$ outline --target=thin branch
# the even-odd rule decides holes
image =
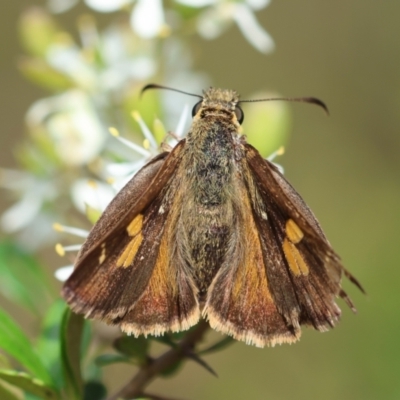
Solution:
[[[131,399],[140,396],[143,392],[146,386],[163,371],[177,362],[186,357],[191,353],[197,343],[202,340],[204,333],[209,329],[209,325],[205,320],[201,320],[195,329],[187,333],[187,335],[178,343],[176,347],[169,350],[151,362],[150,364],[142,366],[135,376],[120,390],[115,394],[110,397],[106,400]]]

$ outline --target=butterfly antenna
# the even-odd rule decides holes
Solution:
[[[161,89],[173,91],[187,95],[197,97],[201,99],[203,98],[202,96],[195,94],[172,88],[156,84],[147,84],[141,91],[140,96],[142,96],[145,91],[152,89]]]
[[[240,100],[239,104],[240,103],[249,102],[253,102],[274,101],[282,101],[297,102],[301,102],[305,103],[314,104],[321,107],[325,111],[328,116],[329,112],[328,108],[325,103],[317,98],[313,97],[301,97],[299,98],[268,98],[264,99],[246,100]]]

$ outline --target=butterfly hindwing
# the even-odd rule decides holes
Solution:
[[[235,181],[235,199],[239,199],[235,204],[236,217],[233,223],[233,231],[235,236],[230,240],[234,244],[228,248],[223,262],[208,291],[207,302],[203,314],[209,321],[212,328],[232,336],[238,340],[261,347],[278,343],[288,343],[296,341],[299,336],[299,329],[288,323],[280,312],[270,289],[266,272],[267,265],[264,255],[265,251],[252,209],[252,198],[243,178],[245,171],[242,170],[242,177]],[[268,263],[275,262],[280,258],[280,252],[275,250],[276,254],[269,252]],[[289,299],[293,289],[289,287],[290,291],[286,295]],[[243,167],[246,168],[245,161]]]
[[[181,159],[181,152],[184,146],[183,139],[165,159],[158,157],[143,168],[117,196],[92,230],[84,248],[79,255],[75,270],[63,287],[63,294],[73,310],[89,317],[97,317],[107,321],[121,324],[134,333],[158,333],[160,328],[152,329],[150,325],[158,324],[149,317],[145,328],[140,328],[144,322],[140,318],[140,311],[135,313],[133,309],[143,307],[148,290],[158,290],[160,302],[164,295],[176,294],[179,285],[183,288],[182,293],[187,296],[182,300],[178,295],[171,301],[182,302],[182,309],[159,307],[158,317],[164,327],[187,320],[190,312],[194,315],[197,305],[192,285],[184,280],[180,280],[178,271],[172,271],[165,256],[166,242],[172,233],[168,222],[175,198],[174,181],[174,173]],[[115,216],[113,209],[116,201],[119,206],[125,202],[124,212],[117,215],[118,219],[112,220]],[[170,279],[164,282],[172,291],[162,290],[163,278]],[[132,328],[136,314],[138,319],[135,330]],[[153,310],[157,309],[157,304],[153,303]]]

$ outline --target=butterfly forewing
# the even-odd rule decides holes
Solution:
[[[168,227],[168,218],[175,199],[175,188],[174,171],[179,164],[184,141],[181,141],[163,162],[162,157],[144,167],[123,190],[117,197],[116,202],[126,201],[124,209],[125,213],[119,215],[119,219],[113,220],[114,214],[111,209],[117,205],[112,203],[92,230],[83,250],[78,258],[78,263],[73,273],[63,287],[63,295],[74,310],[89,317],[98,317],[110,322],[121,323],[129,330],[135,333],[156,333],[160,331],[159,327],[154,332],[146,326],[141,330],[137,327],[128,327],[133,317],[135,305],[141,297],[146,296],[146,292],[158,286],[159,297],[153,299],[152,309],[156,311],[155,299],[162,300],[163,286],[158,285],[166,273],[171,280],[168,287],[175,295],[175,302],[182,302],[182,319],[180,315],[181,309],[175,309],[177,314],[172,319],[173,308],[170,303],[167,308],[160,307],[158,314],[169,313],[159,317],[165,331],[172,325],[165,322],[174,319],[173,324],[179,324],[179,320],[186,321],[190,312],[195,313],[197,303],[190,284],[180,278],[180,274],[172,272],[165,253],[166,242],[173,233]],[[185,301],[176,295],[180,289],[186,296]],[[101,241],[103,229],[110,229],[105,236]],[[142,310],[145,299],[136,308]],[[139,317],[139,326],[142,322]]]
[[[269,260],[269,249],[271,240],[276,241],[274,245],[280,254],[281,261],[277,264],[270,263],[266,270],[270,288],[277,303],[281,305],[281,310],[287,320],[291,320],[298,313],[298,323],[311,325],[321,331],[333,326],[340,316],[340,310],[335,303],[335,297],[340,294],[340,280],[343,270],[339,257],[334,252],[324,235],[315,217],[298,194],[272,164],[262,158],[255,149],[247,144],[247,159],[256,185],[265,205],[268,219],[264,220],[258,215],[256,219],[259,227],[261,239],[264,244],[265,252],[264,257]],[[257,213],[256,206],[253,211]],[[275,267],[280,264],[280,268]]]

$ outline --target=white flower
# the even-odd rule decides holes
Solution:
[[[77,180],[72,184],[71,191],[71,196],[74,204],[77,209],[84,214],[87,206],[99,211],[104,211],[107,206],[115,195],[115,191],[108,184],[95,180],[82,178]]]
[[[28,111],[27,116],[27,122],[32,127],[44,125],[54,144],[56,152],[62,161],[67,165],[80,165],[88,163],[97,156],[104,145],[107,135],[94,107],[91,101],[85,92],[76,89],[65,92],[60,95],[40,100],[34,103]]]
[[[214,39],[227,29],[229,25],[233,22],[237,24],[243,35],[249,42],[254,47],[261,52],[266,53],[271,52],[274,48],[274,44],[273,40],[256,19],[254,12],[262,9],[269,5],[271,0],[175,0],[176,3],[191,7],[204,9],[197,18],[197,29],[199,34],[206,39]],[[134,2],[131,0],[85,0],[86,4],[97,11],[104,12],[111,12],[116,11],[122,7],[133,4],[130,18],[131,26],[135,33],[141,37],[146,39],[150,39],[161,35],[169,30],[165,21],[165,11],[163,5],[162,0],[137,0]]]
[[[52,45],[49,49],[46,55],[47,62],[54,68],[68,77],[80,87],[89,90],[96,88],[96,70],[85,60],[81,49],[74,44],[68,37]]]
[[[249,42],[254,47],[261,52],[266,53],[271,52],[274,48],[274,43],[271,37],[263,28],[258,22],[254,14],[251,9],[247,4],[243,3],[241,4],[239,3],[235,5],[233,12],[232,17],[237,24],[243,35]]]
[[[162,31],[165,26],[165,21],[163,5],[161,0],[138,0],[132,12],[131,17],[131,25],[133,29],[137,34],[143,38],[148,39],[153,38],[159,35]]]
[[[236,22],[243,35],[249,42],[254,47],[261,52],[266,53],[271,52],[274,48],[274,44],[273,40],[270,36],[258,22],[253,11],[257,11],[265,7],[269,4],[269,0],[246,0],[238,1],[232,0],[228,1],[208,0],[197,0],[193,1],[189,0],[174,0],[177,2],[192,7],[203,7],[208,6],[198,18],[197,25],[198,31],[201,36],[207,39],[214,39],[227,29],[232,21]]]
[[[127,4],[131,3],[131,1],[129,0],[85,0],[86,5],[90,7],[99,12],[104,12],[104,13],[117,11]]]
[[[20,199],[15,203],[2,213],[0,220],[0,225],[3,231],[17,234],[17,239],[26,249],[31,250],[35,249],[44,244],[49,242],[51,227],[51,218],[50,213],[45,211],[44,205],[53,201],[57,196],[57,191],[55,186],[49,181],[44,178],[40,179],[27,172],[5,169],[0,169],[0,187],[7,189],[14,193]]]
[[[51,12],[56,13],[60,13],[64,12],[68,10],[77,4],[78,0],[48,0],[48,6]]]

